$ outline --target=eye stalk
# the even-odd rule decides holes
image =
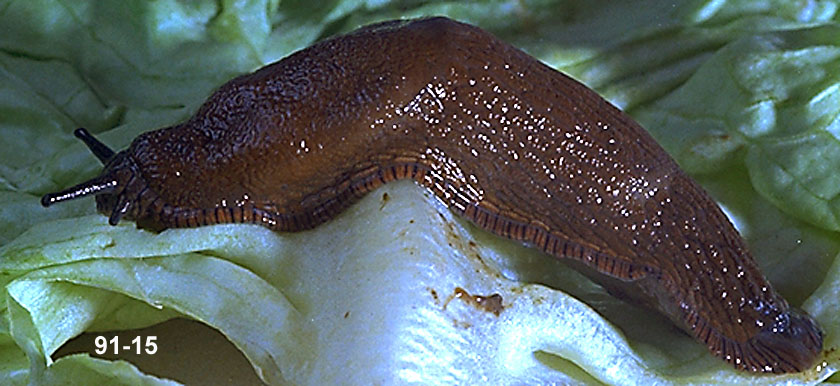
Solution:
[[[56,203],[96,194],[114,193],[118,185],[117,180],[107,175],[103,175],[66,189],[61,191],[47,194],[42,197],[41,202],[42,206],[48,207]]]
[[[75,136],[84,142],[84,143],[89,149],[100,161],[105,166],[114,155],[116,153],[106,145],[97,139],[88,131],[84,128],[77,128],[74,132]]]
[[[118,181],[107,173],[105,173],[97,177],[61,191],[44,195],[41,200],[41,203],[45,208],[59,202],[70,200],[91,195],[110,193],[114,193],[118,185]],[[115,152],[106,145],[94,137],[90,132],[83,128],[79,128],[74,131],[74,135],[81,140],[98,159],[105,165],[114,158]]]

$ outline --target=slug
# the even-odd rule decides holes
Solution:
[[[99,176],[68,189],[43,196],[43,206],[94,194],[98,210],[108,215],[113,226],[123,219],[134,219],[138,227],[157,230],[222,223],[256,223],[277,231],[300,231],[323,224],[371,190],[392,180],[411,179],[429,189],[455,212],[494,234],[528,244],[572,265],[616,295],[659,311],[716,355],[740,370],[762,373],[784,373],[808,370],[822,350],[822,330],[810,316],[789,306],[761,274],[744,241],[711,197],[683,171],[640,125],[587,87],[476,27],[439,17],[377,24],[321,42],[256,71],[224,83],[186,122],[139,135],[125,151],[115,153],[81,128],[75,132],[106,167]]]

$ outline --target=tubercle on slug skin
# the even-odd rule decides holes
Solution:
[[[325,222],[370,191],[387,182],[407,178],[429,188],[452,209],[488,231],[532,245],[571,264],[614,293],[660,311],[721,358],[742,370],[772,373],[796,372],[809,368],[822,350],[822,334],[814,319],[789,307],[763,277],[740,236],[708,194],[684,173],[637,123],[588,88],[477,28],[443,18],[379,23],[317,44],[255,72],[232,80],[216,91],[192,118],[182,124],[142,134],[126,150],[115,154],[83,132],[76,131],[106,165],[100,177],[43,198],[44,205],[96,193],[97,206],[115,225],[121,218],[134,219],[140,227],[159,229],[231,222],[257,223],[279,231],[299,231]]]

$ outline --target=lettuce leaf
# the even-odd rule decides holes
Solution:
[[[176,316],[192,318],[220,331],[246,356],[258,376],[268,384],[401,383],[817,383],[831,376],[840,367],[840,296],[840,242],[838,109],[840,105],[840,36],[836,1],[638,1],[413,2],[381,1],[179,1],[0,1],[0,256],[0,280],[4,302],[0,303],[0,380],[5,384],[109,383],[172,384],[124,361],[107,361],[80,354],[55,359],[56,350],[81,332],[141,328]],[[311,231],[283,235],[250,225],[226,225],[148,233],[127,222],[111,228],[88,199],[43,209],[38,197],[95,175],[101,166],[69,133],[83,125],[118,150],[139,133],[184,120],[220,84],[324,38],[377,20],[440,14],[479,25],[584,82],[633,115],[718,200],[749,243],[770,281],[792,303],[809,311],[824,327],[826,355],[818,370],[783,376],[755,376],[735,371],[662,318],[618,300],[565,265],[531,249],[490,235],[455,217],[430,194],[408,182],[390,184],[374,192],[334,220]]]

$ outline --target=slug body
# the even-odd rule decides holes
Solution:
[[[821,328],[807,315],[789,307],[760,273],[743,240],[709,195],[682,171],[642,127],[588,88],[480,29],[443,18],[380,23],[315,45],[255,72],[232,80],[216,91],[191,119],[179,125],[142,134],[125,150],[115,154],[82,131],[77,133],[107,165],[100,176],[64,191],[44,196],[43,205],[96,193],[97,206],[115,225],[121,218],[134,219],[140,227],[159,229],[231,222],[257,223],[278,231],[299,231],[323,223],[376,187],[393,180],[409,178],[432,190],[450,208],[483,228],[507,238],[526,242],[577,267],[612,292],[662,312],[716,355],[742,370],[775,373],[803,371],[811,366],[822,347]]]

